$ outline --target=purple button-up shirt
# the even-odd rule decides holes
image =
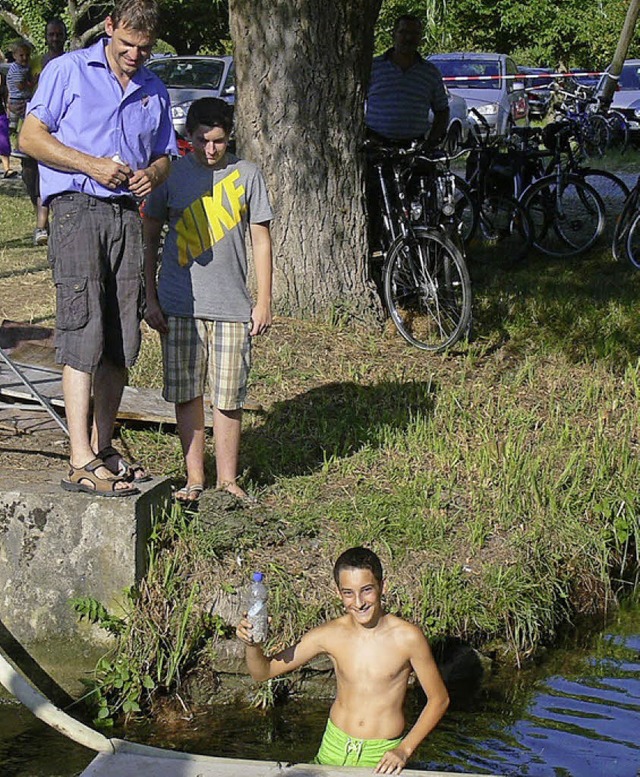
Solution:
[[[93,156],[111,158],[117,155],[134,170],[144,169],[158,156],[178,154],[170,114],[170,101],[166,88],[158,78],[143,66],[137,71],[124,91],[108,65],[105,49],[107,40],[103,39],[88,48],[68,53],[52,60],[42,72],[36,92],[26,110],[47,126],[52,136],[65,145]],[[126,188],[108,189],[85,174],[60,171],[40,163],[39,167],[41,197],[45,203],[57,194],[67,191],[78,191],[102,198],[111,198],[130,194]]]

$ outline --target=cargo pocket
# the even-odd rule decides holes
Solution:
[[[56,297],[57,301],[56,320],[56,325],[59,330],[72,331],[82,328],[87,324],[89,317],[87,282],[87,277],[68,277],[56,280]]]

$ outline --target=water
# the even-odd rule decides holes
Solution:
[[[504,668],[487,679],[477,697],[455,703],[443,722],[416,754],[416,767],[535,777],[637,777],[640,771],[640,603],[623,609],[602,634],[583,631],[549,653],[545,660],[520,672]],[[128,729],[127,737],[152,744],[220,756],[287,761],[309,761],[315,753],[325,724],[329,703],[296,701],[267,712],[245,709],[218,708],[202,715],[172,721],[171,728],[141,724]],[[18,706],[0,705],[0,776],[5,777],[74,777],[89,763],[91,754],[44,727]]]

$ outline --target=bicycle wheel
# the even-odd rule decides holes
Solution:
[[[640,197],[640,191],[636,186],[631,192],[616,223],[612,241],[612,253],[615,260],[622,262],[628,260],[627,255],[626,243],[629,230],[635,219],[636,214]]]
[[[538,180],[523,193],[521,201],[533,225],[533,245],[547,255],[562,257],[580,254],[589,249],[601,235],[604,228],[605,218],[605,206],[597,191],[580,177],[572,174],[565,174],[559,177],[550,175]]]
[[[490,195],[480,204],[478,227],[475,237],[470,246],[470,254],[479,261],[490,261],[495,259],[497,253],[511,263],[515,263],[524,259],[533,243],[533,227],[526,211],[517,199],[500,195]]]
[[[470,186],[463,178],[456,174],[452,174],[455,180],[455,210],[460,226],[460,236],[463,242],[466,246],[476,230],[478,218],[478,209],[472,194]]]
[[[420,349],[432,352],[442,352],[466,335],[470,325],[472,300],[471,282],[463,256],[448,238],[438,231],[417,227],[408,236],[399,238],[393,243],[383,270],[384,300],[390,315],[400,334],[410,343]]]
[[[585,119],[583,125],[583,137],[585,153],[590,157],[597,158],[601,158],[605,153],[610,141],[610,132],[609,127],[604,117],[597,114],[590,114]]]
[[[626,234],[625,246],[626,252],[626,259],[635,270],[640,270],[640,212],[636,211],[632,219]]]
[[[629,128],[628,123],[623,114],[615,110],[611,110],[606,114],[606,119],[610,129],[609,147],[613,150],[617,151],[622,154],[626,150],[629,140]]]
[[[603,232],[604,240],[611,245],[617,221],[622,211],[630,189],[623,180],[614,174],[604,170],[598,170],[590,168],[586,168],[576,172],[596,190],[602,199],[605,207],[605,224]]]

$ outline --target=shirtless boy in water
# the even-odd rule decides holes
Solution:
[[[253,642],[246,614],[237,627],[237,636],[244,642],[248,670],[254,680],[263,681],[295,670],[319,654],[328,654],[336,671],[337,693],[316,761],[322,764],[375,767],[374,772],[381,774],[399,774],[422,740],[434,729],[448,707],[449,697],[425,637],[419,628],[393,615],[385,614],[381,601],[384,583],[381,561],[370,549],[358,547],[345,551],[334,564],[334,577],[338,592],[346,611],[345,615],[317,627],[306,633],[298,643],[271,657],[266,657],[260,645]],[[414,671],[427,697],[427,702],[416,722],[406,735],[402,736],[405,726],[403,707],[409,676]]]

